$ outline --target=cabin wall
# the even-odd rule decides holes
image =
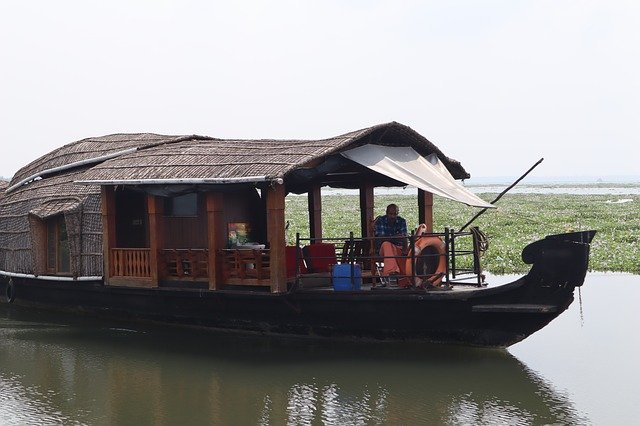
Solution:
[[[219,234],[218,246],[224,247],[228,246],[227,238],[230,223],[248,223],[250,227],[250,239],[254,241],[266,242],[266,237],[264,213],[264,204],[255,188],[248,188],[241,190],[222,193],[223,210],[222,215],[222,226],[224,227]],[[196,217],[180,217],[164,216],[165,242],[164,248],[173,249],[203,249],[208,247],[206,197],[203,193],[198,196],[198,212]]]
[[[170,249],[202,249],[207,248],[207,222],[206,199],[205,194],[198,194],[197,216],[193,217],[181,217],[163,216],[165,235],[165,248]]]
[[[228,234],[228,227],[230,223],[249,223],[251,228],[250,239],[257,242],[266,243],[266,219],[265,215],[266,209],[265,204],[255,188],[247,188],[247,189],[223,193],[224,210],[222,214],[225,228],[224,236]]]

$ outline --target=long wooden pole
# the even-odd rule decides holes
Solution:
[[[515,186],[531,172],[535,168],[545,159],[541,158],[519,178],[513,183],[498,195],[490,204],[495,204],[499,200],[511,189]],[[474,216],[471,220],[461,227],[459,231],[462,231],[468,227],[472,223],[489,208],[484,208]]]

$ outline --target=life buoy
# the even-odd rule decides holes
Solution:
[[[15,289],[12,278],[8,280],[6,287],[5,292],[6,299],[8,303],[12,303],[14,301],[15,297]]]
[[[416,269],[416,285],[421,285],[424,277],[426,276],[426,280],[433,286],[439,286],[441,283],[446,272],[446,255],[445,244],[442,239],[436,236],[420,236],[416,241],[406,260],[406,267],[407,275],[413,275],[413,267],[412,260],[417,259],[425,248],[431,247],[436,250],[438,257],[438,261],[436,269],[432,274],[420,273]]]

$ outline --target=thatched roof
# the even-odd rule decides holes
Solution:
[[[340,152],[368,143],[395,146],[410,146],[424,156],[435,152],[456,179],[464,179],[470,177],[460,163],[447,157],[432,143],[409,127],[392,122],[363,129],[327,139],[315,140],[226,140],[194,135],[172,136],[153,134],[118,134],[84,139],[64,146],[34,161],[17,172],[9,184],[6,203],[28,198],[63,198],[69,196],[81,197],[99,192],[95,187],[72,184],[77,181],[117,181],[124,184],[128,181],[210,179],[239,179],[260,176],[266,181],[282,179],[297,192],[304,191],[304,180],[328,184],[317,177],[321,173],[331,173],[344,166],[347,161],[340,156]],[[332,181],[335,187],[342,184]],[[348,185],[354,182],[343,182]]]
[[[49,174],[57,173],[57,169],[76,164],[81,165],[91,163],[91,159],[96,159],[128,150],[139,149],[182,140],[204,138],[199,136],[170,136],[146,133],[142,134],[117,134],[99,137],[88,138],[65,145],[39,158],[18,170],[9,183],[9,188],[21,182]]]
[[[88,195],[100,193],[98,188],[74,184],[82,175],[85,171],[96,164],[92,159],[99,159],[109,155],[138,148],[150,147],[182,140],[204,138],[199,136],[169,136],[145,133],[146,134],[117,134],[100,137],[87,138],[61,147],[37,159],[19,170],[3,190],[4,197],[3,204],[6,207],[24,200],[39,200],[43,202],[47,200],[74,197],[81,199]]]
[[[4,196],[5,191],[8,186],[9,182],[4,180],[0,180],[0,201]]]
[[[286,179],[295,170],[318,165],[338,152],[368,143],[397,146],[410,146],[423,155],[436,153],[454,176],[459,179],[470,177],[458,162],[447,157],[434,145],[425,138],[406,126],[393,122],[364,129],[327,139],[317,140],[257,140],[185,139],[174,143],[158,145],[105,161],[87,171],[82,178],[83,181],[113,182],[154,180],[199,179],[223,179],[263,177],[267,180]]]

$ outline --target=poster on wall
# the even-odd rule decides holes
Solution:
[[[239,245],[243,245],[249,242],[250,227],[249,223],[243,222],[238,222],[234,223],[228,223],[228,247],[235,247]]]

